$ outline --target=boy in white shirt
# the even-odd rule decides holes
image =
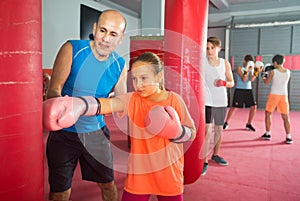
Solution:
[[[284,127],[286,132],[286,144],[292,144],[293,142],[290,132],[289,104],[288,97],[288,84],[290,77],[290,70],[283,67],[285,60],[283,55],[276,55],[272,58],[272,62],[275,68],[269,72],[268,76],[264,77],[264,84],[268,84],[272,81],[271,89],[268,98],[266,105],[265,118],[265,125],[266,131],[261,138],[267,140],[271,140],[271,129],[270,131],[271,123],[271,115],[274,111],[276,107],[278,112],[280,113],[284,123]]]

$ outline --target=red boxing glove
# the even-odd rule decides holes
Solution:
[[[226,86],[227,82],[225,80],[219,79],[215,81],[215,86],[217,87]]]
[[[91,96],[79,97],[73,97],[66,96],[62,97],[52,98],[43,102],[43,124],[45,129],[52,130],[58,130],[72,126],[78,119],[82,115],[88,116],[95,115],[99,109],[99,105],[95,98]]]

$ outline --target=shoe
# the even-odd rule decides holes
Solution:
[[[208,167],[208,163],[204,163],[201,175],[204,176],[206,174]]]
[[[220,165],[227,166],[228,164],[228,162],[224,159],[221,157],[217,155],[213,155],[212,157],[212,161],[213,160]]]
[[[265,140],[271,140],[271,135],[264,133],[266,134],[264,134],[260,137]]]
[[[226,130],[228,127],[228,123],[226,121],[223,125],[223,130]]]
[[[257,130],[250,124],[246,124],[246,129],[250,130],[255,132]]]
[[[286,144],[292,144],[293,142],[294,141],[290,138],[286,138]]]

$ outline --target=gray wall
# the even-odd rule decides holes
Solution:
[[[56,55],[60,47],[66,40],[71,39],[80,39],[80,3],[100,11],[111,8],[118,9],[118,7],[108,7],[108,6],[92,0],[43,0],[42,3],[42,65],[43,68],[52,68],[54,61]],[[123,13],[127,21],[127,26],[124,40],[122,44],[117,48],[118,53],[125,57],[128,64],[129,58],[129,44],[130,42],[129,37],[131,36],[140,34],[139,23],[140,19],[132,16],[124,11]]]
[[[291,55],[300,55],[300,25],[291,25],[287,26],[274,26],[270,27],[250,28],[230,29],[230,57],[234,57],[234,66],[241,65],[244,55],[249,54],[263,56],[263,63],[272,63],[271,61],[272,57],[276,54]],[[291,77],[288,89],[289,91],[289,95],[290,105],[292,110],[300,110],[300,89],[299,85],[300,75],[300,70],[291,70]],[[259,78],[253,83],[253,87],[257,100],[258,108],[264,108],[266,103],[268,93],[270,89],[270,85],[265,85],[261,77],[257,77]],[[230,89],[230,93],[234,92]],[[291,65],[293,66],[293,62]]]

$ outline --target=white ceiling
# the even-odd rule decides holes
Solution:
[[[210,4],[216,6],[210,6],[209,13],[209,24],[210,26],[242,24],[261,23],[270,22],[274,22],[293,21],[300,20],[300,0],[210,0]]]
[[[300,20],[300,0],[210,0],[209,3],[209,18],[208,16],[209,27],[218,26],[225,26],[237,24],[246,24],[255,23],[274,22],[291,21]],[[141,0],[109,0],[129,10],[139,16],[141,12]]]

